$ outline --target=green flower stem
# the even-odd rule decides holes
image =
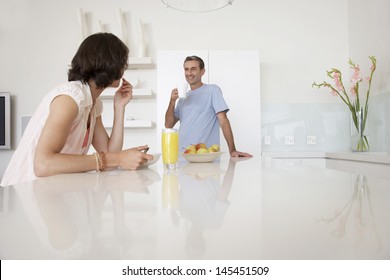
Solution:
[[[358,143],[357,146],[356,151],[359,152],[364,152],[369,151],[370,147],[369,145],[368,138],[364,135],[359,135]]]

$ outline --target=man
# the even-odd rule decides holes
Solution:
[[[179,147],[182,149],[191,144],[204,143],[209,146],[220,143],[219,138],[219,127],[221,128],[229,149],[229,152],[232,157],[252,157],[252,155],[242,152],[236,150],[233,134],[227,114],[229,109],[222,95],[222,91],[217,85],[211,84],[204,84],[201,77],[205,74],[204,62],[200,57],[194,56],[190,56],[185,59],[184,64],[185,78],[191,89],[187,94],[186,99],[180,99],[176,107],[175,106],[176,101],[179,97],[177,88],[173,89],[171,93],[171,97],[165,117],[165,127],[172,128],[180,119],[179,138]]]

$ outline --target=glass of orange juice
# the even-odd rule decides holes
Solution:
[[[179,146],[179,141],[178,130],[174,128],[164,128],[162,131],[162,155],[164,167],[167,169],[175,169],[178,160]]]

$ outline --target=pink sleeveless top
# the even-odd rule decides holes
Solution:
[[[96,119],[102,112],[102,101],[98,99],[92,111],[93,102],[89,86],[78,81],[74,81],[60,85],[55,88],[47,95],[46,95],[30,120],[28,125],[16,150],[14,153],[1,181],[1,186],[12,185],[33,180],[37,178],[34,173],[34,159],[36,147],[38,142],[44,125],[49,114],[50,106],[53,99],[60,95],[67,95],[73,98],[77,104],[79,111],[77,117],[74,121],[65,145],[60,153],[73,154],[87,154],[92,141]],[[87,129],[88,118],[91,114],[89,132]]]

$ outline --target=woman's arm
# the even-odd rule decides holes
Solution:
[[[34,161],[34,174],[39,177],[48,176],[65,173],[74,173],[95,170],[97,166],[95,155],[85,155],[63,154],[61,152],[66,143],[67,138],[73,123],[77,116],[78,112],[78,107],[74,100],[70,97],[62,94],[54,99],[50,107],[50,111],[39,140],[36,149]],[[107,167],[119,167],[130,170],[134,170],[141,166],[146,162],[153,159],[153,156],[142,152],[145,146],[141,146],[121,151],[109,152],[105,154]]]
[[[132,98],[132,87],[130,83],[124,79],[120,88],[116,92],[114,98],[114,113],[113,124],[111,133],[110,138],[108,135],[103,125],[102,120],[100,115],[96,120],[94,134],[92,143],[96,151],[102,152],[113,152],[122,150],[123,146],[124,132],[124,128],[125,108]]]
[[[106,164],[106,168],[118,167],[130,170],[134,170],[146,163],[148,160],[152,160],[154,156],[141,152],[148,146],[139,146],[134,148],[123,150],[124,126],[125,108],[132,98],[132,85],[124,79],[121,86],[116,92],[114,98],[114,118],[112,130],[110,137],[108,135],[103,125],[101,116],[96,119],[95,130],[92,143],[96,151],[101,152],[105,152]]]
[[[89,156],[62,154],[60,153],[66,143],[67,138],[73,123],[77,116],[78,112],[78,107],[75,101],[70,97],[66,95],[60,95],[53,100],[50,106],[50,111],[36,148],[34,162],[34,171],[36,176],[47,176],[62,173],[80,172],[84,171],[93,170],[96,168],[96,163],[93,155]]]

